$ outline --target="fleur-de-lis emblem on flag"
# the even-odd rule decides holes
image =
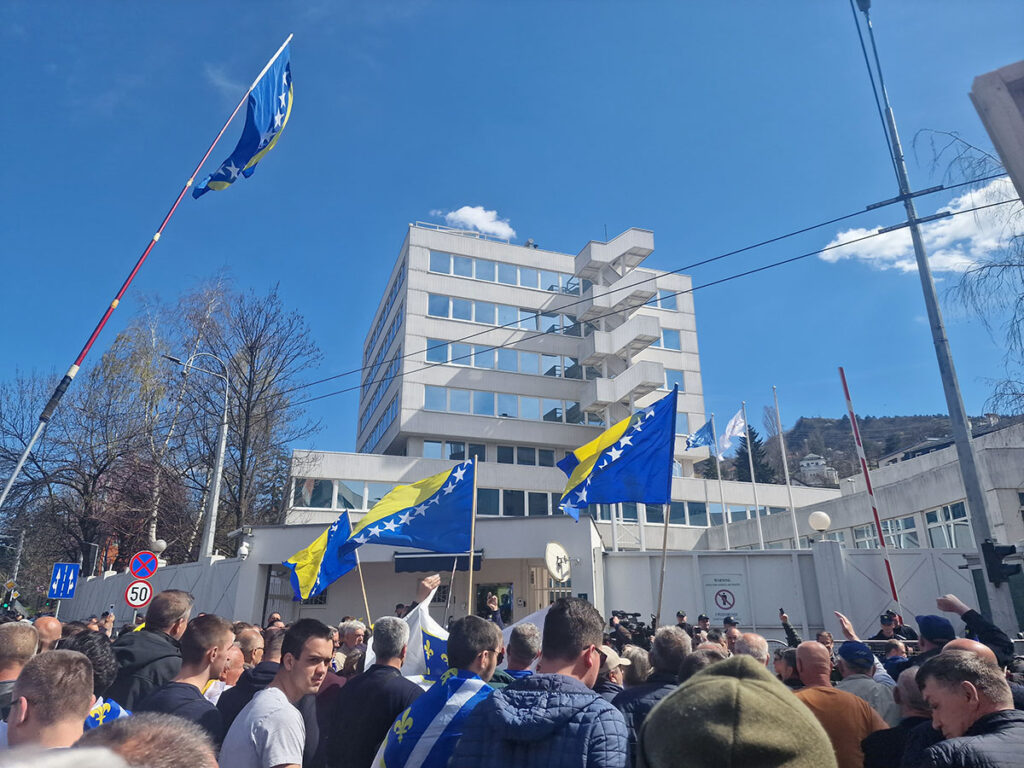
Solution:
[[[429,639],[425,641],[424,648],[424,652],[427,659],[433,658],[434,652],[431,646]]]
[[[452,677],[456,674],[457,670],[453,668],[449,668],[442,676],[440,679],[442,683],[446,682]]]
[[[404,735],[413,727],[413,720],[410,716],[411,708],[407,708],[396,722],[394,726],[394,731],[400,744],[403,739]]]

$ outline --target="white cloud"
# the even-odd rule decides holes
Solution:
[[[937,273],[959,273],[979,262],[988,254],[1006,247],[1014,231],[1009,224],[1015,220],[1019,231],[1022,207],[1019,202],[946,218],[922,225],[922,234],[932,270]],[[821,259],[830,263],[853,259],[864,262],[879,270],[894,270],[904,273],[916,272],[917,267],[909,230],[904,228],[819,254]],[[979,189],[954,198],[939,211],[957,212],[1017,197],[1010,179],[1000,178]],[[833,246],[853,241],[879,231],[879,227],[868,229],[856,228],[839,232],[828,245]]]
[[[509,219],[500,219],[496,210],[487,210],[480,206],[462,206],[456,210],[445,212],[437,210],[430,211],[432,216],[444,216],[445,221],[449,226],[476,230],[483,233],[506,239],[512,239],[516,237],[516,233],[509,223]]]
[[[204,73],[208,82],[225,95],[237,99],[246,91],[246,84],[231,79],[227,74],[223,67],[209,63],[204,64]]]

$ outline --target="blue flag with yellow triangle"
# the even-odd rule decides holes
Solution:
[[[241,176],[247,178],[252,175],[258,162],[274,147],[290,116],[292,108],[293,94],[289,56],[291,47],[287,45],[280,55],[256,84],[248,96],[246,119],[241,138],[231,154],[214,173],[207,177],[192,193],[193,198],[198,198],[209,191],[225,190]]]
[[[641,502],[656,504],[670,503],[678,389],[676,385],[669,394],[611,427],[592,441],[570,453],[556,465],[569,477],[559,505],[566,513],[578,520],[580,510],[593,503]]]

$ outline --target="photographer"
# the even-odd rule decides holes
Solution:
[[[621,612],[613,611],[613,616],[609,621],[610,627],[610,631],[608,636],[610,645],[619,653],[625,645],[633,643],[633,635],[622,622],[620,616]]]

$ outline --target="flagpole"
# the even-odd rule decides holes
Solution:
[[[712,433],[712,452],[715,459],[720,497],[722,509],[725,538],[725,550],[731,550],[729,529],[730,517],[724,494],[724,488],[722,476],[718,442],[715,428],[714,415],[712,412],[710,420]]]
[[[800,549],[800,541],[792,489],[788,464],[787,452],[785,447],[784,436],[784,431],[782,425],[776,386],[774,384],[772,387],[776,416],[776,421],[779,437],[779,441],[785,480],[786,484],[794,538],[794,548]]]
[[[747,444],[748,458],[753,493],[755,518],[756,516],[759,547],[763,551],[765,548],[764,538],[759,505],[757,494],[752,453],[752,447],[750,435],[749,424],[745,408],[745,401],[741,401],[741,407]]]
[[[361,587],[366,617],[366,623],[368,627],[372,627],[372,618],[369,610],[367,593],[366,589],[358,551],[358,548],[354,551],[356,562],[357,570]]]
[[[452,597],[454,590],[454,581],[457,565],[457,555],[453,557],[453,564],[445,610],[444,623],[445,628],[448,629],[448,620]]]
[[[474,611],[473,600],[473,578],[475,535],[475,524],[477,513],[477,460],[475,454],[472,458],[473,470],[473,491],[471,525],[471,538],[469,552],[468,589],[467,615],[473,615]]]
[[[669,528],[669,517],[671,509],[671,501],[663,506],[663,540],[661,558],[661,567],[657,608],[657,615],[655,623],[655,627],[660,626],[660,620],[663,604],[663,593],[666,575],[667,555],[667,543]]]
[[[838,370],[840,376],[858,456],[865,482],[865,486],[872,510],[873,518],[881,550],[883,554],[886,571],[893,600],[903,613],[904,610],[900,603],[889,557],[888,549],[881,524],[862,441],[846,378],[844,369],[840,366]]]
[[[91,348],[130,286],[154,247],[159,241],[164,230],[201,169],[234,118],[247,100],[251,92],[281,54],[292,38],[291,33],[240,100],[197,165],[119,290],[109,304],[83,347],[55,389],[39,417],[39,423],[19,459],[0,496],[0,508],[5,501],[14,482],[22,469],[36,442],[43,432],[65,393],[73,381]]]

